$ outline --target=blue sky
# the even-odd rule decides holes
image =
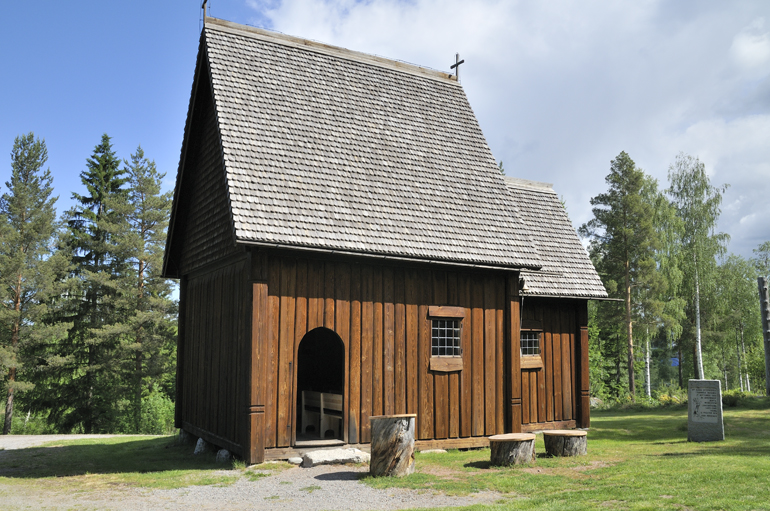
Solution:
[[[730,251],[749,257],[759,242],[770,239],[770,69],[770,2],[763,0],[710,1],[706,0],[608,2],[599,0],[534,2],[489,0],[385,0],[358,2],[351,0],[210,0],[210,15],[447,71],[457,51],[465,60],[461,80],[495,157],[503,161],[508,175],[549,182],[563,195],[575,226],[591,219],[589,199],[603,191],[610,162],[622,149],[665,186],[667,170],[679,150],[701,157],[715,185],[729,183],[719,228],[732,236]],[[177,168],[201,25],[200,1],[178,0],[120,2],[87,0],[74,2],[28,0],[4,3],[1,39],[5,62],[0,91],[3,99],[0,148],[0,183],[8,180],[13,137],[31,131],[46,140],[61,213],[72,205],[71,192],[82,192],[79,175],[103,132],[111,136],[118,155],[126,160],[139,144],[167,175],[166,186],[171,189]]]
[[[4,106],[3,121],[0,125],[0,147],[4,147],[3,155],[9,155],[15,135],[32,131],[46,141],[60,212],[72,206],[71,193],[80,190],[79,173],[85,169],[85,162],[104,133],[110,135],[118,155],[126,160],[139,144],[166,174],[171,188],[178,162],[198,43],[200,13],[194,2],[96,2],[25,1],[4,4],[4,27],[0,35],[5,56],[5,78],[0,83]],[[10,158],[0,161],[4,183],[10,167]]]

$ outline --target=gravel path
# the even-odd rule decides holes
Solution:
[[[0,435],[0,449],[10,450],[13,449],[19,449],[41,445],[45,443],[54,441],[86,439],[103,438],[110,438],[118,435],[96,434],[83,434],[57,435]],[[136,436],[143,436],[141,435],[133,435]]]
[[[331,466],[327,465],[310,468],[291,468],[251,482],[244,478],[228,487],[194,486],[171,490],[154,490],[120,487],[104,491],[93,491],[70,494],[44,488],[22,487],[0,484],[0,501],[3,509],[106,509],[122,511],[153,509],[173,510],[258,509],[303,511],[340,510],[390,510],[433,507],[450,507],[497,502],[501,497],[500,493],[482,492],[463,497],[452,497],[427,491],[396,489],[373,489],[359,482],[359,478],[367,472],[368,468],[339,465]],[[109,435],[48,435],[44,436],[0,436],[0,448],[11,449],[25,448],[54,440],[80,438],[96,438]]]

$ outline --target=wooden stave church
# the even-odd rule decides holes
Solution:
[[[370,442],[370,415],[416,413],[418,448],[483,446],[494,433],[589,426],[587,301],[608,296],[550,185],[501,176],[461,86],[452,75],[207,17],[202,34],[181,155],[163,274],[180,280],[176,426],[255,463],[268,458],[284,458],[297,449],[308,425],[301,424],[303,387],[312,386],[307,367],[333,351],[341,362],[322,363],[343,373],[324,382],[341,394],[343,403],[335,440],[345,445]],[[432,356],[432,325],[445,320],[459,326],[459,356]],[[540,338],[540,356],[521,356],[521,332]]]

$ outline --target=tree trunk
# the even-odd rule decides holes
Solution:
[[[135,362],[135,397],[134,395],[135,403],[134,412],[135,432],[140,434],[141,418],[141,408],[142,386],[142,355],[141,348],[137,352]]]
[[[506,466],[530,463],[535,460],[535,443],[536,435],[529,433],[511,433],[509,434],[496,435],[489,437],[491,453],[490,454],[490,464],[493,466]]]
[[[744,340],[744,328],[741,322],[740,329],[740,339],[741,343],[742,357],[745,362],[746,359],[746,352]],[[746,366],[746,370],[745,374],[746,378],[746,391],[751,393],[751,388],[749,374],[748,366]]]
[[[682,360],[681,339],[681,338],[677,340],[678,358],[678,368],[679,388],[682,389],[683,387]]]
[[[414,452],[415,414],[405,415],[377,416],[370,417],[371,429],[371,445],[370,476],[404,476],[414,472]]]
[[[646,339],[645,362],[645,377],[646,395],[648,398],[651,397],[651,386],[650,363],[651,363],[650,356],[650,348],[649,331],[649,327],[647,327]]]
[[[11,431],[13,411],[14,392],[13,383],[15,380],[16,368],[9,368],[9,386],[5,410],[4,424],[3,431],[3,435],[8,435]]]
[[[696,354],[697,358],[696,361],[699,379],[705,379],[704,374],[702,357],[701,336],[700,305],[699,284],[699,280],[697,266],[697,256],[694,255],[695,265],[695,292],[696,322]]]
[[[740,389],[743,393],[744,389],[743,373],[741,355],[740,347],[740,343],[738,338],[736,335],[736,347],[738,363],[738,369],[740,385]]]
[[[15,357],[16,355],[20,337],[21,315],[22,276],[22,275],[18,273],[17,278],[17,287],[14,291],[14,308],[15,314],[11,334],[11,347]],[[16,380],[17,370],[15,366],[9,368],[8,385],[8,392],[6,404],[3,431],[3,435],[7,435],[11,433],[14,404],[14,384]]]
[[[692,346],[693,366],[693,374],[692,378],[694,379],[698,379],[698,367],[697,358],[698,360],[697,353],[697,347],[695,343],[694,342]]]
[[[84,424],[84,432],[91,435],[94,431],[94,422],[95,417],[93,401],[94,391],[95,386],[94,381],[94,368],[97,362],[97,344],[89,344],[88,349],[88,363],[86,379],[87,389],[87,405],[86,418]],[[86,337],[92,335],[91,330],[97,328],[99,318],[97,308],[98,300],[95,292],[91,292],[89,299],[91,303],[90,324],[84,333]],[[97,258],[95,266],[99,269],[101,266],[100,259]]]
[[[628,257],[626,257],[625,268],[625,295],[626,321],[628,345],[628,366],[629,390],[632,400],[635,400],[635,385],[634,362],[633,330],[631,312],[631,291],[630,274]]]
[[[575,456],[587,454],[587,436],[585,431],[577,430],[555,430],[551,431],[544,431],[543,435],[546,453],[549,456]]]
[[[768,285],[765,277],[758,277],[758,287],[760,298],[760,308],[764,343],[765,355],[766,392],[766,395],[770,396],[770,298],[768,292]]]
[[[141,326],[137,329],[136,338],[138,349],[136,354],[135,367],[135,398],[134,415],[136,432],[140,433],[141,419],[142,375],[143,355],[143,330]],[[139,262],[137,298],[137,311],[143,311],[144,276],[145,266],[145,261],[140,258]]]

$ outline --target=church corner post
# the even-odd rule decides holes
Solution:
[[[589,391],[590,387],[589,374],[589,347],[588,324],[588,314],[587,301],[582,301],[579,307],[579,344],[578,348],[579,370],[578,388],[579,402],[578,418],[579,422],[579,427],[587,429],[590,425],[590,395]]]
[[[243,358],[247,364],[248,400],[246,407],[246,414],[244,442],[245,446],[245,461],[249,464],[263,463],[265,454],[265,393],[263,377],[266,373],[267,349],[267,299],[268,291],[264,271],[264,258],[259,253],[252,255],[251,285],[251,295],[250,335],[247,343],[249,355]]]
[[[510,359],[509,363],[510,371],[510,400],[511,432],[516,433],[520,433],[522,424],[522,410],[520,354],[520,308],[519,285],[519,272],[509,275],[508,280],[508,297],[509,319]]]

